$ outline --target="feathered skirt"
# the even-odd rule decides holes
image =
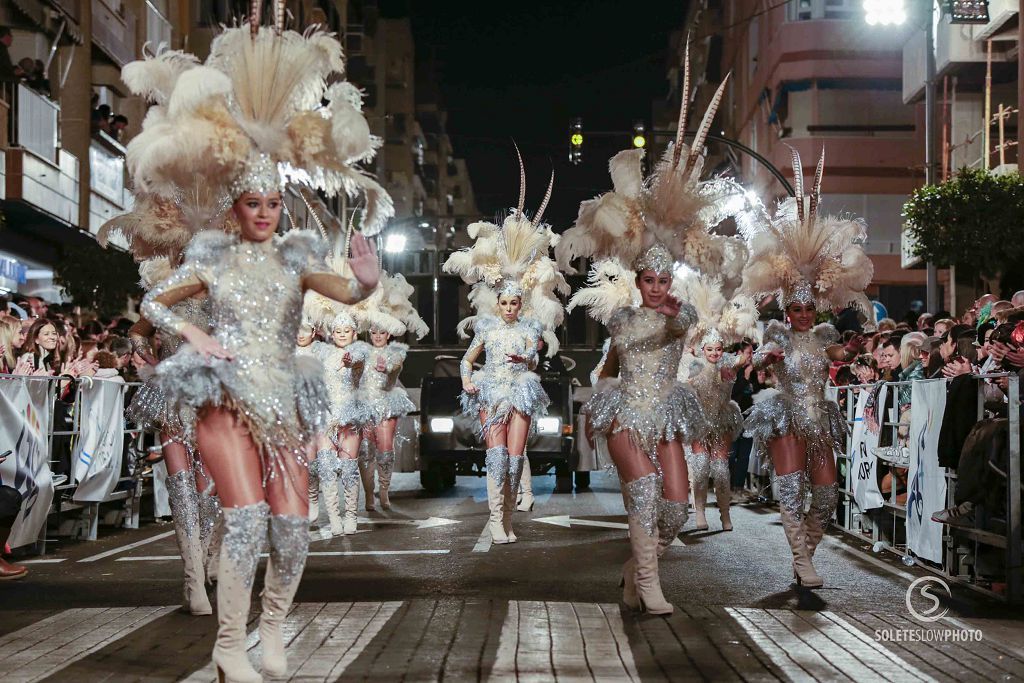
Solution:
[[[203,407],[225,407],[234,411],[249,430],[264,459],[264,475],[271,478],[280,468],[279,457],[294,457],[304,464],[307,445],[316,433],[322,431],[328,422],[330,404],[320,361],[308,356],[296,356],[289,352],[266,358],[254,358],[238,355],[232,360],[205,358],[189,345],[184,345],[175,354],[161,362],[156,369],[156,386],[165,396],[169,410],[179,412],[190,410],[197,414]],[[192,425],[186,425],[186,433],[192,436]]]
[[[824,398],[797,397],[774,389],[767,389],[760,392],[767,395],[760,398],[749,411],[744,424],[744,429],[753,439],[757,454],[763,457],[766,467],[770,461],[767,455],[767,444],[774,438],[791,435],[803,439],[807,444],[808,449],[817,459],[833,458],[833,451],[844,450],[848,425],[837,404]]]
[[[595,393],[586,405],[593,432],[607,436],[623,431],[628,431],[637,444],[651,457],[655,457],[657,445],[661,441],[678,441],[683,444],[688,444],[706,435],[709,427],[701,405],[692,389],[678,382],[674,382],[653,399],[648,391],[635,391],[616,378],[602,380]]]
[[[506,370],[499,375],[489,372],[486,366],[472,374],[472,381],[479,391],[475,394],[468,394],[464,392],[460,396],[463,412],[478,421],[481,413],[486,416],[479,432],[482,439],[493,424],[505,424],[514,410],[531,419],[531,434],[536,428],[536,418],[546,415],[550,400],[543,388],[539,376],[535,373],[527,370],[523,370],[510,375]]]
[[[396,387],[390,390],[382,391],[368,391],[366,396],[372,416],[372,424],[379,424],[389,419],[404,417],[415,410],[415,406],[404,389]]]
[[[700,441],[706,451],[713,451],[729,445],[744,431],[744,420],[741,410],[735,401],[730,400],[723,405],[716,406],[710,410],[706,405],[704,410],[708,423],[708,432]]]
[[[149,379],[139,387],[125,411],[125,418],[143,430],[158,432],[174,440],[190,443],[187,435],[191,430],[191,425],[194,420],[194,412],[189,408],[182,410],[172,410],[165,394],[153,379]]]

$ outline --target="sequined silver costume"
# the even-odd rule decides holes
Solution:
[[[195,420],[194,411],[187,407],[183,410],[173,410],[167,400],[165,393],[157,384],[154,377],[142,384],[136,392],[126,411],[126,418],[144,430],[164,433],[172,439],[184,443],[190,447],[192,442],[185,436],[193,430],[189,427]],[[208,331],[210,324],[209,304],[207,299],[189,298],[170,307],[174,313],[204,331]],[[159,344],[158,359],[163,360],[173,355],[184,342],[178,335],[158,329],[157,334]]]
[[[684,350],[686,331],[696,320],[696,311],[688,304],[683,304],[677,317],[670,318],[650,308],[638,307],[622,307],[612,315],[608,323],[612,348],[616,349],[619,365],[619,380],[606,389],[596,392],[587,404],[593,431],[607,436],[626,429],[653,460],[658,442],[662,440],[689,443],[707,433],[708,425],[694,391],[676,380],[678,368]]]
[[[325,426],[329,398],[323,393],[322,366],[315,358],[294,354],[295,337],[301,315],[303,293],[302,278],[307,274],[327,272],[321,239],[313,233],[298,230],[262,243],[242,241],[225,233],[210,231],[195,236],[187,249],[183,265],[170,278],[151,290],[144,299],[141,312],[154,326],[178,334],[186,321],[158,300],[161,295],[197,281],[205,286],[210,304],[212,337],[233,355],[233,359],[206,358],[187,344],[157,366],[156,379],[172,406],[199,409],[204,406],[227,406],[235,411],[248,428],[263,457],[267,477],[281,469],[280,457],[303,459],[304,448],[311,437]]]
[[[392,341],[382,348],[370,347],[365,369],[363,385],[365,397],[373,416],[373,422],[377,424],[392,418],[404,417],[415,410],[415,406],[404,389],[398,386],[398,379],[408,351],[408,345]],[[377,369],[377,362],[383,357],[385,368],[383,372]]]
[[[766,447],[769,440],[786,435],[794,435],[806,440],[808,451],[818,458],[832,457],[832,451],[843,449],[847,426],[837,404],[825,397],[825,386],[829,375],[830,361],[825,352],[827,347],[839,342],[839,334],[831,324],[823,323],[806,332],[793,332],[779,321],[771,321],[765,330],[763,343],[754,356],[754,365],[759,368],[764,366],[766,355],[773,350],[782,350],[784,358],[773,366],[776,378],[776,390],[751,408],[744,426],[754,437],[754,443]]]
[[[708,422],[708,430],[700,440],[707,452],[714,452],[728,446],[743,430],[743,418],[738,404],[730,398],[735,380],[735,376],[729,380],[722,379],[722,371],[734,371],[738,357],[734,354],[724,354],[717,363],[712,363],[703,358],[694,359],[690,366],[688,382],[700,402],[704,415]]]
[[[539,376],[529,368],[538,358],[538,343],[541,337],[542,326],[532,319],[520,319],[510,324],[494,316],[479,316],[474,325],[474,336],[464,358],[468,358],[482,348],[486,355],[484,367],[471,374],[471,380],[478,390],[476,394],[461,393],[462,408],[466,414],[478,419],[482,411],[486,416],[481,432],[485,432],[491,425],[506,422],[513,410],[533,419],[547,414],[550,401],[541,384]],[[518,355],[526,359],[526,363],[511,363],[508,355]]]
[[[357,340],[344,347],[339,347],[333,344],[326,344],[322,347],[320,358],[323,363],[330,402],[330,416],[328,422],[329,432],[341,427],[348,427],[359,429],[371,423],[373,416],[361,387],[365,376],[370,347],[367,343]],[[352,365],[348,367],[344,366],[343,359],[346,353],[350,355]]]

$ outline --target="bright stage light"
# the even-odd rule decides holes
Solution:
[[[399,253],[404,251],[406,247],[407,238],[404,234],[398,233],[391,233],[386,236],[385,245],[385,251],[389,253]]]
[[[863,5],[865,12],[865,19],[868,24],[873,26],[878,25],[886,26],[903,24],[907,19],[906,4],[905,0],[864,0]]]

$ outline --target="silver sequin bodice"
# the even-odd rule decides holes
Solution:
[[[529,364],[538,357],[537,345],[540,338],[540,327],[531,321],[521,319],[513,323],[507,323],[499,319],[495,319],[489,325],[477,327],[477,334],[474,338],[471,348],[482,344],[486,355],[485,364],[481,372],[486,377],[487,381],[512,385],[523,372],[529,372]],[[517,355],[526,358],[528,363],[513,363],[509,361],[508,355]]]
[[[729,381],[722,378],[723,371],[730,371],[734,369],[737,359],[736,354],[724,354],[716,363],[712,363],[703,358],[695,360],[690,369],[690,377],[688,382],[694,390],[706,414],[710,418],[725,409],[731,401],[732,388],[735,383],[735,373]]]
[[[624,393],[630,402],[654,407],[656,401],[668,393],[675,386],[678,369],[685,348],[684,344],[685,332],[696,319],[696,314],[692,306],[684,305],[678,317],[671,319],[649,308],[622,308],[613,315],[608,324],[611,333],[612,345],[616,350],[619,364],[619,376]]]
[[[406,356],[407,346],[394,342],[389,342],[385,347],[370,347],[366,363],[366,375],[363,381],[364,387],[369,394],[374,395],[390,391],[396,387],[399,375]],[[384,370],[380,372],[377,368],[378,359],[384,359]]]

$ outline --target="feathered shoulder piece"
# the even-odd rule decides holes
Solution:
[[[501,295],[520,296],[522,301],[522,316],[536,319],[543,329],[548,356],[553,356],[558,351],[558,341],[553,332],[564,320],[564,308],[558,295],[569,295],[570,289],[556,263],[549,257],[549,251],[559,240],[542,218],[552,193],[554,178],[553,172],[543,202],[532,220],[525,213],[525,172],[520,155],[520,193],[518,206],[499,224],[484,222],[472,223],[466,230],[475,241],[473,245],[451,255],[443,265],[443,271],[459,275],[466,282],[474,285],[468,300],[477,315],[496,315],[498,299]],[[462,336],[474,320],[473,316],[459,323],[459,331]]]
[[[144,289],[148,291],[171,275],[174,270],[168,258],[166,257],[156,257],[145,260],[139,264],[140,284]]]
[[[651,177],[644,181],[641,163],[643,150],[628,150],[616,154],[608,164],[614,190],[581,204],[575,226],[564,233],[556,251],[558,262],[564,270],[571,273],[571,262],[580,256],[596,260],[615,258],[627,269],[655,268],[660,272],[671,271],[675,263],[681,262],[710,275],[721,276],[729,287],[737,287],[746,253],[742,240],[711,233],[724,219],[753,208],[741,186],[723,179],[700,182],[706,141],[728,79],[719,86],[690,146],[684,142],[689,106],[689,48],[687,44],[682,100],[675,144],[670,145]]]
[[[681,299],[691,304],[696,311],[697,321],[692,327],[690,340],[696,346],[702,347],[711,343],[733,344],[747,337],[755,337],[757,333],[757,323],[759,314],[752,298],[742,294],[737,294],[728,300],[723,293],[721,280],[692,272],[686,278],[680,278],[682,291]]]
[[[584,306],[591,317],[603,324],[607,325],[613,313],[621,308],[639,304],[639,291],[635,283],[635,273],[631,270],[626,269],[618,259],[609,258],[597,261],[588,273],[587,286],[576,291],[571,298],[566,309],[568,313],[578,306]]]
[[[796,197],[783,200],[769,220],[748,228],[747,238],[751,256],[743,272],[743,291],[753,296],[774,294],[783,309],[795,302],[815,305],[819,311],[838,310],[851,306],[856,307],[867,320],[874,320],[874,310],[864,293],[873,276],[873,266],[863,247],[866,237],[866,225],[863,220],[849,216],[822,216],[819,211],[824,163],[824,151],[819,159],[809,197],[805,197],[803,186],[803,172],[799,154],[793,149],[793,161]]]
[[[205,265],[212,265],[218,263],[223,257],[226,251],[239,242],[236,236],[215,230],[208,230],[199,233],[194,236],[185,251],[184,258],[185,262],[195,262]]]

